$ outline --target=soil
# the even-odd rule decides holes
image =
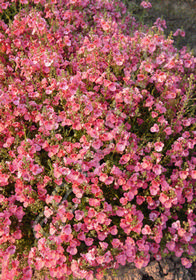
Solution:
[[[182,265],[180,259],[175,257],[169,257],[171,258],[166,258],[160,261],[154,261],[156,260],[151,261],[147,267],[141,269],[137,269],[131,264],[126,265],[121,267],[116,274],[116,276],[111,276],[113,275],[109,272],[108,271],[108,275],[104,277],[104,280],[196,280],[196,262],[193,264],[191,268],[187,269],[183,266]]]

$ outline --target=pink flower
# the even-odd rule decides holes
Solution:
[[[90,218],[91,218],[95,217],[96,213],[97,212],[93,209],[95,208],[90,208],[88,211],[88,215],[86,215]]]
[[[143,162],[141,164],[142,168],[146,170],[151,170],[153,166],[152,162],[151,162],[145,158],[144,158]]]
[[[50,146],[48,150],[49,150],[48,156],[51,157],[57,154],[59,150],[59,145],[52,145],[54,146]]]
[[[98,223],[103,224],[105,223],[106,215],[105,213],[98,213],[96,217],[98,222]]]
[[[151,3],[146,1],[142,1],[140,5],[142,7],[146,9],[148,9],[152,8],[152,7]]]
[[[79,266],[77,261],[73,259],[71,262],[71,271],[73,272],[77,272],[79,270]]]
[[[117,226],[115,225],[113,226],[109,229],[109,230],[112,235],[117,235],[118,231]]]
[[[127,210],[126,210],[123,208],[118,208],[116,211],[116,215],[120,217],[125,216],[123,215],[127,214]]]
[[[74,184],[72,185],[73,193],[77,196],[75,197],[79,199],[83,197],[84,191],[80,189],[77,185],[78,184]]]
[[[93,280],[94,279],[93,272],[94,271],[89,270],[85,278],[87,280]]]
[[[175,99],[176,97],[176,92],[174,91],[167,91],[166,94],[166,98],[169,99]]]
[[[192,263],[189,259],[185,258],[181,258],[181,262],[183,266],[184,265],[187,269],[191,267],[192,265]]]
[[[143,229],[142,230],[142,234],[146,235],[150,235],[152,233],[151,229],[149,225],[145,225]]]
[[[108,246],[108,243],[104,242],[99,242],[99,244],[103,250],[106,250]]]
[[[152,211],[149,215],[149,219],[154,222],[158,217],[160,214],[156,211]]]
[[[165,20],[161,20],[161,18],[157,18],[156,22],[153,24],[159,28],[159,30],[163,30],[162,27],[166,29],[167,28],[166,23],[166,21]]]
[[[72,225],[68,224],[64,226],[62,232],[67,235],[70,235],[72,232],[71,226]]]
[[[145,197],[137,195],[136,198],[136,202],[139,206],[140,205],[145,201]]]
[[[76,255],[78,251],[76,247],[68,246],[66,250],[66,251],[72,255]]]
[[[45,217],[49,218],[53,213],[53,211],[49,208],[46,206],[45,207],[44,213]]]
[[[123,197],[120,198],[120,203],[124,206],[127,204],[128,200],[127,198]]]
[[[18,219],[20,223],[22,221],[23,217],[25,214],[24,210],[23,212],[23,207],[21,206],[19,206],[16,210],[14,214]]]
[[[101,21],[101,25],[104,31],[108,32],[110,28],[110,24],[102,19]]]
[[[76,210],[75,213],[75,219],[79,221],[83,219],[84,215],[84,212],[79,210]]]
[[[192,178],[192,179],[196,179],[196,170],[192,170],[191,169],[190,174]]]
[[[9,137],[8,139],[7,137],[6,143],[3,144],[4,149],[5,148],[8,148],[14,143],[15,139],[14,137]]]
[[[158,176],[162,173],[162,166],[158,164],[155,164],[152,169],[154,173]]]
[[[10,5],[7,1],[6,3],[2,3],[1,6],[2,9],[4,10],[8,9],[6,8]]]
[[[188,171],[179,171],[179,175],[182,180],[184,180],[188,177],[189,173]]]
[[[108,179],[108,175],[104,173],[101,173],[99,177],[99,179],[100,181],[106,183],[104,182]]]
[[[185,233],[186,235],[186,230],[180,227],[178,230],[178,234],[180,237],[184,237]]]
[[[62,169],[55,163],[53,164],[54,170],[53,168],[54,176],[55,178],[59,179],[62,175]]]
[[[116,257],[115,257],[118,263],[124,266],[125,265],[126,265],[127,256],[123,253],[118,254]]]
[[[165,144],[161,142],[157,142],[155,143],[154,144],[155,149],[157,152],[161,152],[163,149],[164,145]]]
[[[85,236],[84,232],[80,232],[79,234],[78,232],[77,239],[80,240],[85,241],[86,240],[86,236]],[[75,226],[74,224],[74,228],[76,231],[80,231],[75,227],[77,227],[77,223]]]
[[[50,235],[54,235],[56,231],[56,229],[53,224],[50,224],[50,231],[49,229]]]
[[[86,254],[81,254],[90,265],[94,265],[95,264],[96,256],[96,249],[94,248],[90,249],[89,250]]]
[[[113,92],[116,91],[116,87],[115,83],[111,83],[108,87],[109,90]]]
[[[6,252],[11,255],[13,255],[14,254],[16,250],[16,246],[12,245],[10,246],[6,249]]]
[[[172,204],[172,199],[169,198],[165,193],[161,193],[159,198],[160,202],[164,205],[165,208],[171,208]]]
[[[109,176],[105,181],[106,186],[107,185],[111,185],[113,183],[114,179],[113,177]]]
[[[126,145],[125,141],[119,141],[116,146],[116,151],[120,153],[124,151],[126,146]]]
[[[97,150],[99,150],[102,145],[103,145],[102,141],[98,140],[95,140],[92,145],[93,148]]]
[[[179,29],[177,29],[173,35],[174,36],[178,36],[179,35],[183,37],[185,37],[185,32],[183,30]]]
[[[8,182],[9,176],[10,175],[1,173],[1,170],[0,173],[0,186],[4,186],[8,185]]]
[[[159,132],[159,128],[157,124],[154,124],[150,129],[150,130],[152,133],[157,132]]]
[[[171,241],[167,243],[166,246],[167,247],[169,251],[174,251],[175,250],[175,246],[176,246],[174,241]]]
[[[156,195],[157,195],[160,190],[159,186],[160,184],[156,182],[152,181],[152,183],[150,187],[150,191],[151,195],[155,196]]]
[[[136,257],[134,261],[136,268],[141,269],[143,266],[144,268],[144,260],[140,257]]]
[[[125,58],[121,55],[122,56],[118,56],[114,58],[116,63],[118,66],[122,66],[125,60]]]
[[[171,127],[166,127],[164,130],[165,133],[167,133],[165,134],[169,136],[170,135],[173,133],[173,129],[172,131]]]
[[[135,194],[131,189],[130,191],[124,194],[125,198],[129,201],[133,200],[133,199],[135,195]]]
[[[111,243],[114,249],[115,248],[121,248],[123,245],[119,239],[115,238],[111,241]]]
[[[122,156],[119,162],[120,164],[124,164],[128,163],[129,159],[130,161],[131,155],[130,154],[126,154]]]
[[[84,240],[86,245],[89,246],[91,246],[93,243],[94,239],[92,238],[88,238],[90,237],[87,238]]]
[[[98,199],[90,198],[89,199],[89,205],[92,206],[96,207],[100,206],[100,201]]]
[[[134,206],[133,209],[126,215],[124,219],[121,219],[120,226],[124,231],[126,234],[130,234],[131,231],[133,231],[139,234],[140,234],[142,226],[142,223],[144,216],[140,210],[136,210]]]
[[[179,229],[181,226],[180,221],[178,219],[177,221],[172,223],[172,228],[177,229]]]
[[[40,174],[43,170],[44,169],[37,164],[34,164],[30,169],[33,175],[37,175]]]
[[[98,232],[98,239],[101,241],[105,240],[108,234],[105,230],[104,232]]]
[[[156,118],[158,115],[158,113],[153,111],[152,113],[151,111],[151,114],[152,118]]]
[[[145,80],[146,76],[142,74],[138,74],[137,77],[137,81],[140,82],[144,80]]]

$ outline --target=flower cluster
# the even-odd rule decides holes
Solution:
[[[100,280],[107,269],[116,269],[127,262],[134,263],[137,268],[145,267],[153,256],[157,261],[170,253],[180,257],[183,265],[189,269],[195,259],[194,245],[196,241],[196,215],[195,211],[196,193],[196,125],[194,98],[195,94],[196,60],[184,47],[180,52],[174,47],[172,39],[165,37],[160,26],[166,23],[159,20],[152,28],[142,30],[133,17],[126,14],[126,9],[122,2],[91,0],[19,0],[9,2],[1,1],[0,40],[0,200],[0,252],[2,279],[34,279],[35,270],[48,279],[65,279],[69,276],[91,280],[95,277]],[[20,9],[9,22],[4,21],[5,13],[16,11]],[[150,7],[147,1],[141,5]]]
[[[152,6],[150,2],[142,1],[140,5],[142,7],[146,9],[148,9],[152,8]]]

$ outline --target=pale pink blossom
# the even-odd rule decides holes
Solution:
[[[154,124],[150,129],[150,130],[152,133],[159,132],[159,126],[156,124]]]
[[[140,5],[142,7],[146,9],[148,9],[152,8],[152,6],[150,2],[146,1],[142,1]]]
[[[157,142],[155,143],[154,144],[155,149],[157,152],[161,152],[163,149],[164,145],[165,144],[161,142]]]
[[[173,36],[178,36],[179,35],[183,37],[185,37],[185,31],[181,30],[182,29],[177,29],[173,34]]]
[[[185,171],[179,171],[179,175],[181,179],[185,180],[188,176],[189,175],[189,171],[187,170],[183,170]]]
[[[71,226],[72,225],[68,224],[64,226],[62,232],[67,235],[70,235],[72,232]]]
[[[196,179],[196,170],[192,170],[191,169],[190,174],[192,178],[192,179]]]
[[[79,221],[83,219],[84,215],[84,212],[80,210],[76,210],[75,213],[75,219]]]
[[[146,235],[150,235],[152,233],[151,229],[149,225],[145,225],[143,229],[142,230],[142,234]]]
[[[189,259],[185,258],[181,258],[181,262],[183,266],[184,265],[188,270],[192,265],[192,263]]]
[[[45,207],[44,214],[46,218],[48,218],[53,214],[53,210],[49,208],[46,206]]]

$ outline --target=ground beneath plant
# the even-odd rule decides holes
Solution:
[[[187,269],[183,266],[182,265],[180,259],[175,257],[169,257],[171,258],[166,258],[160,261],[151,261],[149,265],[146,267],[141,269],[137,269],[133,266],[135,265],[130,264],[126,266],[122,266],[118,271],[116,276],[112,276],[110,272],[108,272],[108,275],[104,277],[104,280],[196,280],[196,262],[193,264],[191,268]]]

